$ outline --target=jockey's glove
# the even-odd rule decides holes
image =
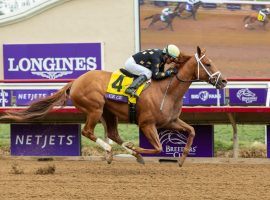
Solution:
[[[177,69],[175,68],[171,68],[169,69],[165,72],[165,76],[168,77],[173,76],[171,75],[177,74]]]

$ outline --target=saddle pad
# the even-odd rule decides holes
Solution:
[[[129,102],[135,104],[136,102],[136,98],[129,95],[125,93],[125,91],[129,85],[133,82],[133,78],[129,77],[120,72],[122,71],[118,70],[114,72],[113,72],[111,76],[109,84],[108,83],[106,98],[111,99],[117,101],[125,102]],[[144,83],[137,89],[136,94],[139,96],[141,93],[146,83]]]
[[[265,19],[266,15],[264,13],[260,12],[259,12],[257,17],[258,21],[259,21],[263,22]]]

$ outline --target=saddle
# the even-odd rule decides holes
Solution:
[[[130,121],[132,123],[136,123],[136,108],[137,98],[133,96],[131,96],[125,93],[125,91],[133,81],[133,79],[139,77],[137,76],[132,74],[123,68],[112,73],[107,89],[105,97],[110,100],[119,102],[124,103],[129,103]],[[139,96],[140,96],[141,92],[150,84],[150,80],[140,86],[135,93]]]

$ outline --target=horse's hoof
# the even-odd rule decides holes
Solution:
[[[139,163],[144,165],[145,163],[144,159],[143,158],[140,154],[135,154],[134,156],[136,157],[136,161]]]
[[[113,160],[113,156],[112,151],[106,151],[106,153],[105,158],[108,164],[111,164]]]
[[[128,148],[132,150],[136,149],[135,148],[133,143],[131,142],[125,142],[123,145]]]
[[[180,167],[182,167],[184,163],[184,160],[180,158],[178,161],[179,168]]]

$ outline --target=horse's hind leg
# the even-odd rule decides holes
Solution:
[[[112,149],[110,145],[105,142],[101,139],[96,137],[94,133],[94,129],[97,123],[100,121],[102,112],[97,112],[99,111],[95,112],[88,113],[87,120],[84,127],[82,131],[82,134],[86,137],[100,145],[100,146],[108,153],[106,154],[111,156],[107,156],[106,159],[109,164],[112,162]]]
[[[118,132],[118,127],[117,129],[118,122],[118,118],[113,114],[105,109],[104,108],[104,112],[102,118],[104,128],[106,131],[109,138],[121,146],[129,152],[127,153],[129,153],[135,157],[136,157],[137,162],[144,164],[144,161],[141,155],[132,150],[127,148],[125,145],[124,141],[121,138]]]

